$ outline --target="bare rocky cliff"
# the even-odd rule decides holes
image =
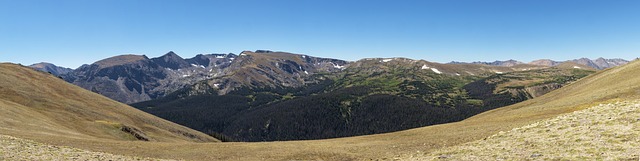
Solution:
[[[164,96],[172,92],[203,80],[211,78],[220,74],[224,68],[228,66],[236,56],[232,54],[221,54],[199,55],[190,59],[184,59],[173,52],[170,52],[160,57],[151,59],[143,55],[121,55],[101,60],[90,65],[85,65],[63,76],[65,80],[72,83],[89,90],[103,95],[123,103],[131,103],[149,100]]]
[[[509,93],[514,97],[526,97],[526,99],[530,99],[538,97],[561,87],[562,87],[562,84],[556,83],[550,83],[546,84],[538,85],[522,88],[510,88],[505,91]]]
[[[305,55],[282,52],[276,52],[261,50],[255,52],[247,51],[242,52],[230,65],[223,70],[219,77],[207,80],[209,85],[219,91],[219,94],[224,94],[240,88],[276,88],[299,87],[312,83],[316,83],[318,78],[318,74],[327,74],[340,71],[349,63],[343,60],[313,57]]]

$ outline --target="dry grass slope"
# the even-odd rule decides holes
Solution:
[[[70,84],[54,76],[14,64],[0,64],[0,121],[0,133],[37,140],[48,140],[52,137],[58,137],[93,140],[118,140],[122,141],[133,140],[144,140],[166,142],[201,142],[218,141],[207,135],[159,118],[143,112],[124,104],[120,103]]]

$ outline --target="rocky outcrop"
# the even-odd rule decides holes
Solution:
[[[122,131],[129,134],[130,135],[136,139],[140,141],[150,141],[150,140],[145,133],[138,129],[134,127],[124,125],[119,129]]]
[[[554,90],[562,87],[562,85],[557,83],[548,83],[550,84],[545,84],[527,87],[521,88],[510,88],[505,91],[509,93],[514,97],[525,97],[523,98],[530,99],[535,98],[543,95]]]

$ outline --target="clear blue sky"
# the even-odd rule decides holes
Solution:
[[[438,62],[461,61],[487,61],[513,59],[524,61],[545,58],[564,60],[583,57],[594,58],[600,57],[633,59],[640,55],[640,0],[464,0],[297,0],[165,0],[0,0],[0,62],[22,63],[26,65],[43,61],[73,68],[105,58],[121,54],[144,54],[150,57],[156,57],[172,50],[183,57],[191,57],[201,53],[238,53],[244,50],[266,49],[350,60],[356,60],[368,57],[404,57]]]

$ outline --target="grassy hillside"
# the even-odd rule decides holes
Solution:
[[[97,139],[127,141],[137,140],[142,141],[174,142],[211,142],[217,140],[204,134],[148,114],[126,105],[112,100],[68,83],[52,75],[14,64],[0,64],[0,103],[0,133],[16,136],[35,139],[45,139],[51,137],[62,137],[84,139]]]

